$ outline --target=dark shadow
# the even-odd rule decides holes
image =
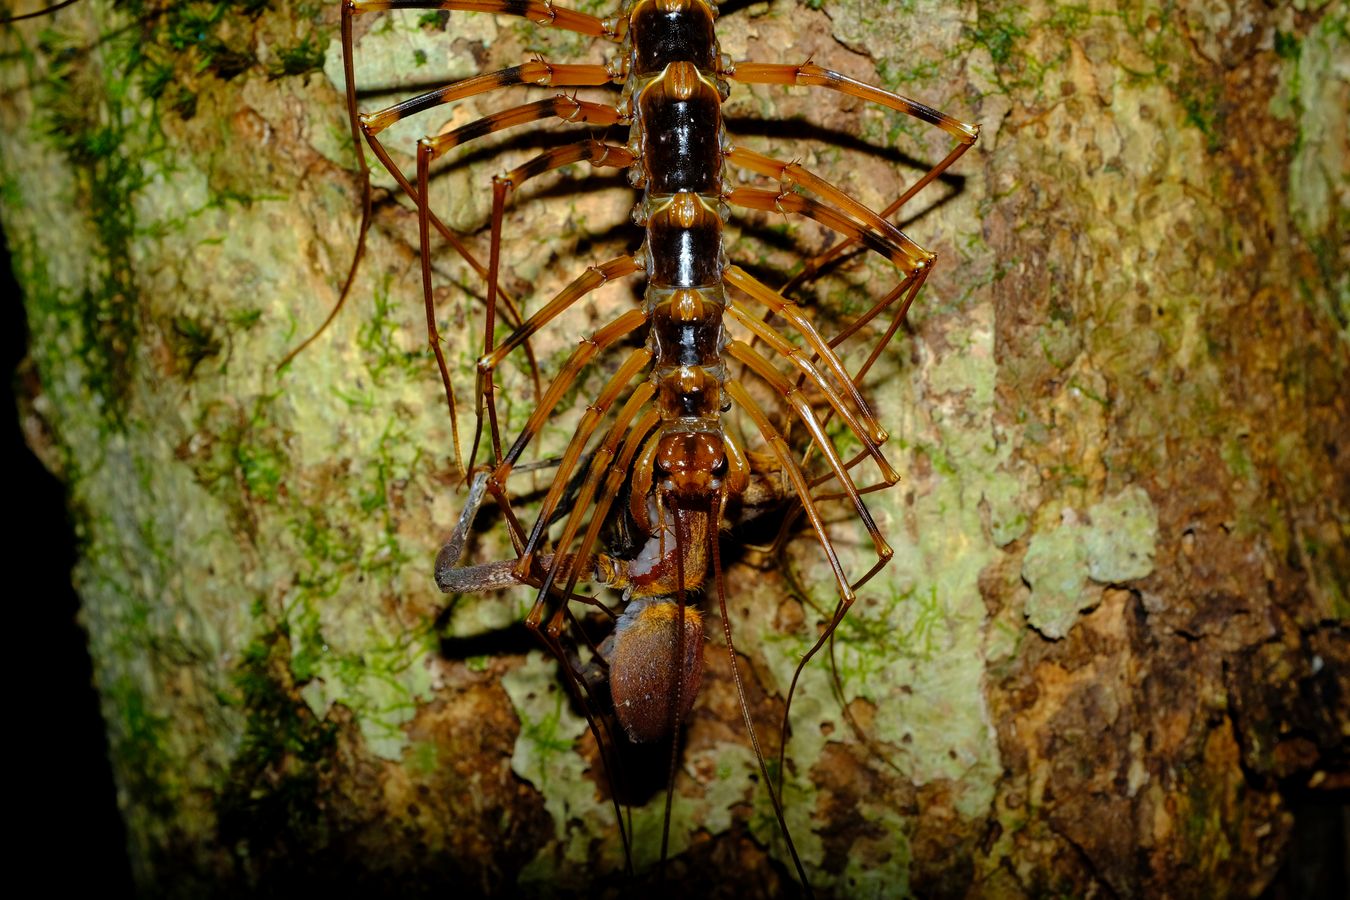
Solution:
[[[119,814],[104,722],[100,712],[85,632],[78,622],[79,602],[70,579],[76,556],[75,535],[66,511],[65,489],[28,450],[20,429],[18,412],[12,391],[3,413],[4,457],[14,527],[6,548],[19,586],[11,582],[12,603],[8,604],[8,626],[20,651],[6,655],[11,667],[10,716],[39,741],[34,752],[25,753],[16,821],[22,822],[16,859],[24,871],[40,873],[46,888],[61,894],[63,884],[75,891],[88,886],[88,873],[97,872],[102,896],[131,896],[133,891],[125,827]],[[37,373],[22,361],[30,338],[6,243],[0,233],[0,295],[12,298],[3,305],[4,366],[12,387],[22,384],[23,394],[38,392]]]
[[[466,79],[462,78],[428,78],[399,85],[361,85],[356,92],[358,109],[364,112],[373,112],[373,109],[363,109],[361,101],[374,100],[379,101],[385,98],[398,98],[385,105],[391,106],[421,94],[437,90]],[[520,99],[529,89],[570,94],[573,90],[590,91],[605,91],[617,94],[621,87],[619,83],[610,83],[572,87],[550,87],[531,83],[527,85],[508,85],[498,90],[489,92],[505,98],[500,107],[509,108],[531,100]],[[451,103],[422,111],[421,116],[435,109],[450,109]],[[497,70],[483,70],[469,77],[477,77]],[[520,62],[525,62],[532,58],[528,53]]]
[[[1350,895],[1350,841],[1350,790],[1320,791],[1301,788],[1284,793],[1295,819],[1283,864],[1272,882],[1261,895],[1261,900],[1339,900]]]
[[[826,127],[798,118],[770,120],[740,117],[725,119],[726,130],[733,135],[751,135],[784,142],[782,149],[768,154],[787,161],[792,160],[795,149],[790,142],[804,141],[829,146],[870,156],[897,166],[901,165],[925,172],[935,163],[920,160],[895,147],[876,144],[842,130]],[[938,177],[936,182],[951,185],[958,194],[964,190],[966,177],[949,170]]]
[[[521,655],[540,648],[540,642],[522,620],[503,629],[468,637],[441,636],[439,640],[439,653],[443,659],[462,662],[475,657],[511,655]],[[444,628],[453,617],[457,601],[452,601],[436,619],[437,628]]]

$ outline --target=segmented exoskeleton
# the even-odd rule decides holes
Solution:
[[[796,870],[810,890],[754,731],[736,664],[717,537],[722,524],[784,499],[799,503],[833,573],[839,597],[832,618],[801,666],[827,642],[864,585],[893,555],[861,496],[898,479],[879,448],[887,436],[858,389],[863,377],[899,327],[935,260],[887,219],[970,148],[979,130],[913,101],[813,64],[732,62],[719,52],[711,0],[627,0],[614,18],[601,19],[541,0],[346,0],[341,19],[353,139],[362,139],[417,206],[426,319],[449,401],[457,460],[461,452],[452,380],[442,353],[433,303],[432,234],[436,231],[486,279],[484,327],[477,379],[478,417],[465,470],[472,473],[469,503],[435,570],[442,591],[460,593],[530,583],[538,594],[526,621],[556,657],[603,747],[606,728],[597,698],[606,682],[617,720],[635,743],[679,733],[701,682],[703,629],[694,594],[715,592],[743,717]],[[731,82],[824,88],[890,108],[940,128],[956,140],[946,155],[879,214],[801,166],[735,146],[725,132],[721,110]],[[609,64],[554,64],[538,59],[450,84],[385,108],[359,115],[353,72],[353,17],[395,9],[466,11],[511,16],[620,45]],[[641,195],[633,213],[645,236],[638,251],[592,265],[530,315],[499,286],[506,200],[530,178],[579,162],[626,171]],[[432,163],[455,147],[516,125],[547,119],[629,129],[626,143],[589,137],[549,150],[494,180],[487,263],[483,264],[433,210],[428,197]],[[518,437],[504,445],[493,376],[506,359],[563,312],[607,282],[634,275],[646,277],[644,301],[586,336],[541,393]],[[842,235],[843,242],[815,259],[779,291],[727,260],[722,225],[736,208],[810,218]],[[561,458],[531,527],[517,519],[508,485],[526,450],[588,365],[645,328],[645,342],[630,351],[589,403]],[[828,340],[787,296],[852,242],[882,256],[899,270],[899,282],[876,304]],[[594,87],[621,84],[618,103],[597,103],[562,94],[511,108],[421,139],[413,175],[400,171],[379,137],[394,122],[468,97],[518,86]],[[876,561],[857,578],[845,573],[819,508],[830,497],[846,500],[870,538]],[[460,566],[469,528],[488,495],[502,512],[516,556],[501,562]],[[782,399],[828,467],[820,476],[809,476],[785,435],[742,380],[747,372]],[[578,659],[574,602],[583,602],[614,619],[613,632],[586,665]],[[834,348],[883,314],[890,320],[860,370],[848,371]],[[752,423],[768,452],[754,453],[724,425],[734,407]],[[863,447],[847,461],[835,449],[823,426],[835,415]],[[617,609],[574,593],[583,581],[622,592]],[[731,184],[728,167],[779,182],[779,190]],[[858,487],[851,470],[869,458],[881,474],[878,484]],[[608,537],[616,522],[638,537],[627,552]],[[829,410],[818,415],[802,388],[817,393]],[[368,177],[361,236],[372,217]],[[474,469],[486,429],[488,465]],[[769,324],[774,316],[784,322],[800,346]],[[782,373],[770,356],[785,359],[795,376]],[[498,342],[498,313],[511,331]],[[819,493],[831,481],[837,493]]]

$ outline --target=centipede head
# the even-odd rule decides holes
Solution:
[[[609,685],[616,717],[633,743],[644,743],[658,740],[669,735],[673,724],[686,720],[701,683],[703,667],[703,622],[698,610],[690,606],[681,607],[672,597],[652,597],[632,601],[617,624],[610,658]],[[679,638],[683,628],[683,647]]]
[[[711,432],[690,432],[672,431],[662,436],[656,450],[653,465],[656,482],[660,491],[676,498],[681,506],[693,506],[695,501],[705,501],[715,496],[728,469],[728,460],[722,436]]]

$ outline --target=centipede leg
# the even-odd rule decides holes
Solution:
[[[926,266],[898,285],[884,298],[857,318],[828,342],[832,350],[889,307],[899,303],[885,332],[874,344],[867,358],[853,376],[854,383],[860,385],[866,374],[904,321],[907,313],[931,269]],[[795,510],[785,516],[774,542],[767,552],[770,557],[780,556],[792,533],[799,512]],[[858,487],[858,493],[867,493],[893,485],[883,474],[883,479],[879,482]],[[844,469],[850,470],[868,457],[865,450],[845,463]],[[833,475],[825,474],[811,481],[811,487],[816,488],[828,481]],[[817,501],[839,499],[847,495],[839,493],[817,495]],[[866,583],[877,571],[867,574],[855,584],[855,589]],[[833,411],[829,410],[822,421],[822,425],[827,424]]]
[[[539,548],[569,478],[587,442],[622,390],[650,361],[653,355],[645,347],[633,351],[611,378],[595,401],[589,405],[565,451],[554,480],[544,500],[535,524],[520,556],[518,570],[522,575],[530,570],[532,557]],[[645,322],[645,317],[640,311],[634,310],[611,325],[601,329],[579,347],[560,374],[550,385],[544,398],[522,430],[520,437],[494,475],[494,479],[503,483],[515,459],[547,419],[557,401],[576,378],[577,373],[598,352]]]
[[[836,348],[882,312],[899,302],[885,331],[874,343],[867,357],[852,376],[854,383],[860,387],[867,373],[903,323],[918,293],[931,271],[928,266],[918,270],[899,284],[885,297],[851,322],[838,334],[828,342],[831,349]],[[883,476],[883,481],[858,489],[863,492],[887,487],[894,483]],[[862,453],[844,465],[850,470],[864,458]],[[811,486],[815,487],[827,481],[828,477],[814,479]],[[829,409],[821,422],[827,425],[834,411]],[[836,495],[825,495],[817,499],[833,499]],[[799,376],[798,383],[803,383]]]
[[[879,444],[887,440],[887,433],[882,429],[863,398],[853,379],[847,372],[837,356],[796,304],[771,289],[738,266],[732,265],[727,268],[723,276],[726,282],[740,290],[752,299],[785,318],[803,337],[812,351],[819,357],[826,368],[837,380],[844,393],[851,398],[859,412],[860,419],[867,427],[873,440]]]
[[[934,259],[934,255],[916,244],[896,226],[839,188],[796,163],[787,163],[741,148],[735,148],[726,156],[729,162],[779,181],[783,188],[773,200],[775,210],[784,213],[791,212],[813,218],[829,227],[857,225],[856,230],[845,231],[846,243],[864,239],[869,231],[873,241],[883,245],[880,249],[904,274],[901,282],[874,310],[861,317],[829,343],[835,347],[903,293],[916,277],[922,282]],[[827,205],[804,204],[787,193],[798,184],[827,201]],[[768,195],[762,191],[733,197],[761,209],[767,208]],[[894,332],[893,328],[878,346],[877,353]],[[895,249],[903,251],[904,259],[896,256]],[[860,381],[861,375],[854,375],[855,384]],[[778,292],[785,295],[789,292],[786,287]],[[850,223],[840,215],[853,219]],[[872,365],[870,359],[864,370]]]
[[[808,62],[802,65],[742,62],[726,73],[727,77],[744,84],[770,84],[790,86],[824,87],[880,105],[936,126],[956,139],[957,143],[940,162],[931,168],[879,214],[887,219],[959,159],[979,137],[979,126],[964,123],[921,103]],[[853,236],[846,236],[842,241],[808,262],[807,266],[783,287],[782,292],[789,293],[855,241]]]
[[[920,191],[943,173],[963,155],[973,144],[974,138],[968,143],[960,143],[950,151],[946,157],[907,188],[903,193],[878,214],[887,220],[896,213]],[[784,285],[783,292],[790,292],[844,252],[854,241],[850,238],[844,238],[833,246],[809,260],[800,272]],[[979,126],[971,126],[978,131]]]
[[[608,125],[621,121],[623,117],[612,107],[560,96],[501,111],[450,131],[421,139],[417,146],[417,200],[424,302],[433,348],[446,390],[456,462],[463,469],[457,414],[448,369],[440,343],[435,321],[435,308],[432,290],[428,188],[430,165],[435,158],[452,148],[503,129],[553,116],[569,121],[579,121]]]
[[[341,5],[341,34],[346,102],[353,147],[358,148],[358,172],[361,184],[363,213],[358,230],[356,249],[337,299],[322,323],[306,338],[283,357],[277,368],[282,369],[323,334],[344,308],[364,253],[373,207],[371,174],[363,152],[359,152],[362,132],[382,165],[410,197],[416,199],[407,178],[397,168],[375,136],[382,130],[403,117],[437,105],[512,84],[578,85],[603,83],[609,79],[602,66],[553,66],[538,60],[506,71],[463,80],[369,115],[358,113],[355,82],[353,24],[355,15],[388,6],[348,2]],[[460,237],[437,219],[435,225],[453,249],[482,277],[487,271]],[[520,317],[510,296],[501,292],[504,301],[511,310],[513,321],[519,323]]]
[[[871,516],[831,442],[798,389],[789,382],[763,357],[742,341],[730,341],[727,346],[727,352],[757,374],[788,402],[806,427],[838,479],[874,544],[874,548],[882,565],[894,554]]]
[[[403,9],[417,9],[476,12],[525,18],[542,27],[571,31],[587,36],[615,40],[617,36],[612,26],[599,18],[554,4],[551,0],[346,0],[344,7],[356,14]]]
[[[837,455],[800,397],[795,397],[794,406],[812,434],[847,495],[853,501],[878,550],[878,560],[856,584],[845,584],[830,622],[821,636],[797,664],[787,695],[781,734],[779,772],[782,778],[792,701],[801,674],[814,656],[832,635],[854,602],[855,591],[873,577],[889,560],[892,554],[868,513]],[[818,512],[801,472],[781,436],[777,434],[738,383],[729,380],[728,391],[750,415],[770,443],[789,477],[814,530],[827,548],[827,556],[831,555],[833,549],[823,531]],[[790,402],[794,402],[794,389],[764,360],[746,345],[734,343],[727,349],[767,380]]]
[[[510,193],[531,178],[570,164],[588,160],[595,167],[626,167],[632,164],[633,154],[624,148],[591,139],[551,150],[504,174],[493,177],[493,200],[490,224],[490,240],[487,313],[484,325],[483,356],[492,355],[495,345],[495,298],[500,265],[502,230],[505,205]],[[494,395],[495,385],[491,377],[484,378],[480,375],[478,379],[477,392],[479,399],[473,444],[467,465],[472,469],[482,434],[484,409],[488,415],[494,468],[502,459],[503,455]]]
[[[592,561],[590,552],[618,485],[614,475],[622,479],[638,445],[657,420],[654,410],[649,412],[630,433],[628,425],[650,398],[655,388],[645,382],[631,395],[588,464],[586,479],[557,548],[549,560],[548,578],[540,587],[540,594],[525,624],[560,663],[566,681],[598,743],[603,768],[614,784],[624,785],[623,769],[607,723],[593,712],[596,701],[586,678],[562,641],[567,624],[578,627],[567,606],[575,585],[585,570],[589,580],[613,586],[622,586],[614,576],[623,566],[616,562],[606,563],[603,556]],[[480,472],[472,481],[469,502],[456,530],[438,558],[437,579],[443,590],[454,588],[489,590],[524,583],[514,572],[514,562],[475,567],[468,578],[459,579],[464,570],[449,568],[460,558],[468,526],[482,501],[489,481],[488,472]],[[579,551],[575,555],[567,552],[602,475],[609,475],[609,487],[596,511]],[[631,824],[626,825],[617,790],[610,793],[623,844],[626,867],[632,873]],[[551,594],[554,580],[565,565],[567,580],[556,611],[546,627],[541,627],[543,605]],[[602,392],[601,402],[610,403],[627,380],[617,376],[610,383],[618,388]],[[612,466],[615,450],[626,433],[629,441],[616,469]]]
[[[832,412],[839,413],[852,432],[864,444],[864,453],[875,461],[881,472],[883,480],[888,484],[894,484],[899,477],[886,461],[879,448],[857,418],[845,405],[841,396],[812,360],[758,318],[748,315],[734,305],[729,305],[726,311],[729,316],[747,328],[753,337],[763,341],[773,350],[793,363],[800,371],[797,388],[808,380],[824,394]],[[854,462],[843,468],[851,468]]]
[[[794,303],[734,266],[728,269],[726,279],[773,312],[780,314],[806,338],[809,346],[858,404],[862,420],[870,426],[875,443],[883,443],[888,437],[861,399],[860,386],[862,375],[870,367],[903,320],[903,316],[925,278],[932,259],[931,254],[917,263],[908,263],[900,246],[883,235],[877,235],[817,203],[793,194],[780,194],[752,189],[737,189],[729,199],[737,204],[762,209],[782,206],[816,219],[841,232],[857,234],[861,240],[881,252],[908,274],[891,294],[866,315],[865,322],[903,295],[906,300],[883,340],[876,345],[871,356],[858,375],[849,375],[833,349],[839,341],[826,344]],[[852,334],[862,324],[855,324],[844,335]],[[892,477],[883,466],[883,480]]]
[[[441,343],[429,286],[429,242],[425,234],[430,218],[424,182],[416,193],[375,136],[383,129],[407,116],[475,94],[517,84],[537,84],[565,86],[603,84],[613,79],[603,65],[557,66],[536,60],[508,70],[467,79],[409,99],[397,105],[360,118],[368,143],[381,163],[420,207],[419,220],[423,258],[424,294],[429,341],[439,369],[450,415],[456,464],[463,468],[454,395]],[[353,59],[352,19],[356,14],[400,8],[418,8],[490,12],[528,17],[549,26],[595,36],[613,38],[613,32],[598,18],[553,6],[551,2],[504,3],[491,0],[446,0],[442,2],[369,2],[349,0],[342,6],[342,31],[348,108],[355,141],[358,132]],[[370,175],[362,154],[363,215],[355,257],[339,300],[318,330],[282,362],[286,362],[320,335],[344,305],[365,243],[370,217]],[[456,234],[436,219],[435,225],[449,243],[481,276],[489,275]],[[476,122],[485,134],[516,123],[521,107]],[[480,134],[470,132],[439,136],[435,139],[433,155]],[[589,120],[583,104],[572,101],[571,121]],[[497,283],[497,273],[491,275],[493,293],[503,296],[508,306],[513,305]],[[555,98],[555,106],[568,108],[564,98]],[[489,315],[495,314],[495,295],[489,302]],[[419,168],[423,165],[419,144]]]
[[[519,65],[461,80],[407,99],[393,106],[361,116],[361,126],[368,140],[374,140],[380,132],[405,118],[476,95],[487,93],[513,86],[557,87],[574,86],[597,86],[611,82],[615,76],[603,65],[556,65],[537,59]],[[485,303],[485,353],[490,352],[498,297],[503,293],[500,286],[500,252],[501,216],[504,198],[494,191],[494,199],[489,262],[486,274],[488,293]],[[481,435],[483,408],[480,404],[476,418],[475,435],[466,470],[471,470]],[[489,398],[488,413],[492,420],[495,456],[493,462],[500,459],[500,438],[496,426],[495,408]],[[578,159],[567,159],[565,151],[557,163],[538,170],[543,171]],[[526,350],[536,382],[538,377],[528,343]],[[512,324],[520,324],[518,314]],[[490,396],[492,386],[489,382],[487,389]]]
[[[581,562],[589,558],[613,497],[638,446],[658,420],[652,409],[629,431],[630,424],[654,393],[652,384],[645,382],[637,388],[624,405],[588,464],[584,482],[566,522],[534,608],[526,621],[527,626],[538,633],[542,615],[538,615],[566,560],[574,561],[567,567],[563,599],[540,636],[547,646],[560,648],[563,629],[572,619],[566,600],[573,592],[582,569]],[[589,724],[599,739],[602,763],[618,784],[625,784],[620,758],[613,750],[614,745],[608,724],[589,712],[589,703],[583,699],[583,707]],[[574,555],[568,551],[603,476],[610,486],[602,495],[593,512],[584,539]],[[618,792],[612,792],[615,810],[624,844],[626,861],[631,871],[632,859],[622,813],[618,804]],[[607,583],[619,588],[625,579],[619,574],[623,565],[617,564]],[[590,692],[583,679],[573,679],[573,685],[590,697]],[[616,465],[615,452],[626,435],[627,441]]]
[[[479,378],[486,380],[491,379],[493,370],[515,349],[520,346],[539,330],[580,299],[608,282],[641,271],[642,265],[635,257],[621,256],[599,265],[591,266],[512,332],[505,341],[479,359],[477,369]]]
[[[816,175],[798,163],[788,163],[757,153],[746,148],[736,147],[726,155],[727,162],[779,181],[785,190],[798,185],[819,196],[832,207],[901,249],[910,261],[911,265],[900,267],[907,272],[932,258],[931,254],[924,250],[892,223],[832,183]]]
[[[840,595],[851,603],[855,596],[825,528],[824,522],[810,494],[807,480],[792,454],[788,444],[747,390],[735,379],[728,379],[724,385],[732,398],[750,417],[764,438],[801,502],[812,528],[820,542],[836,579]]]

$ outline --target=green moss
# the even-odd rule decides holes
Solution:
[[[177,793],[172,786],[173,768],[167,746],[171,734],[170,719],[152,709],[140,687],[129,677],[123,676],[110,683],[101,685],[105,708],[114,710],[117,718],[110,728],[112,758],[125,762],[118,769],[124,780],[125,788],[137,804],[157,815],[165,815],[172,812],[177,802]]]
[[[205,360],[219,355],[223,346],[222,341],[208,321],[185,314],[175,316],[168,337],[180,370],[186,379],[191,379],[199,366]]]
[[[1018,42],[1027,37],[1027,29],[1018,20],[1024,9],[1015,7],[994,10],[987,15],[982,7],[977,25],[970,30],[970,38],[973,43],[986,49],[996,66],[1001,67],[1007,66],[1013,57],[1015,47]]]
[[[598,830],[605,828],[603,806],[596,801],[593,783],[585,777],[585,763],[573,750],[573,744],[586,729],[585,721],[571,710],[553,660],[537,650],[528,656],[525,664],[501,679],[521,722],[521,730],[512,756],[512,771],[544,793],[546,808],[554,820],[556,836],[561,840],[571,819],[586,820]]]
[[[1174,92],[1185,113],[1185,121],[1196,128],[1205,136],[1207,148],[1210,152],[1216,152],[1222,148],[1224,141],[1224,125],[1227,111],[1222,104],[1222,82],[1215,79],[1210,73],[1199,73],[1188,68],[1172,86]]]
[[[250,845],[265,850],[280,842],[311,850],[322,846],[322,786],[337,748],[337,726],[315,716],[298,694],[296,675],[291,669],[290,630],[284,621],[274,624],[265,616],[258,621],[264,629],[244,651],[234,676],[236,700],[245,718],[242,739],[216,803],[223,843],[246,851]]]
[[[140,297],[132,273],[130,247],[135,228],[134,195],[143,183],[142,167],[125,147],[129,117],[123,109],[128,87],[119,62],[126,46],[112,43],[107,56],[113,61],[107,69],[99,69],[92,58],[50,31],[43,49],[56,60],[38,91],[41,106],[47,110],[42,124],[47,138],[72,164],[78,180],[76,189],[93,225],[100,259],[93,268],[98,279],[50,310],[76,338],[76,352],[86,364],[89,389],[103,400],[99,407],[104,426],[120,430],[125,426],[125,407],[134,369],[132,353],[141,326],[136,312]]]
[[[406,351],[400,344],[400,322],[397,306],[391,298],[388,280],[377,286],[368,305],[368,313],[357,334],[358,346],[363,350],[362,361],[375,385],[382,385],[386,377],[394,373],[400,373],[404,376],[420,377],[425,372],[426,360],[423,350],[426,344],[419,344],[416,351]]]
[[[434,741],[416,741],[411,743],[404,758],[406,766],[414,773],[424,776],[434,776],[440,767],[440,758],[441,748],[440,744]]]
[[[1296,35],[1276,30],[1274,37],[1274,50],[1280,58],[1286,60],[1297,60],[1299,56],[1300,39]]]
[[[268,65],[268,76],[274,79],[283,77],[305,75],[322,69],[326,52],[326,43],[319,40],[315,35],[307,34],[297,43],[277,49],[275,58]]]

